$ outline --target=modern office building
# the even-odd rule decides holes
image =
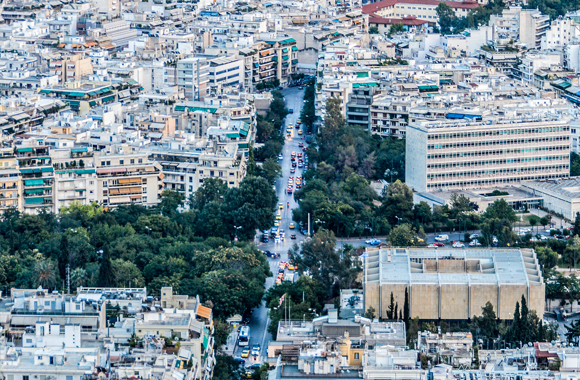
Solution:
[[[450,117],[462,118],[462,115],[448,114],[446,120],[436,120],[430,121],[411,119],[406,132],[406,183],[416,191],[420,192],[441,190],[490,188],[518,183],[521,181],[569,177],[570,167],[569,160],[570,152],[570,126],[564,115],[560,114],[514,118],[501,118],[497,117],[483,118],[474,116],[470,119],[449,120]]]
[[[469,249],[463,250],[449,249],[401,248],[369,248],[364,263],[364,293],[365,311],[371,306],[385,318],[392,294],[400,309],[404,306],[406,289],[408,293],[410,316],[426,320],[464,320],[480,315],[487,302],[491,302],[499,319],[508,320],[513,318],[516,302],[520,301],[522,296],[526,298],[529,309],[542,313],[545,305],[545,286],[539,263],[533,249]]]

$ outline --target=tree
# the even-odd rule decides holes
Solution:
[[[387,310],[387,319],[392,320],[394,319],[395,304],[393,292],[391,292],[390,301],[390,303]]]
[[[483,215],[485,219],[504,219],[512,223],[517,222],[518,218],[515,212],[511,206],[505,201],[506,200],[502,198],[496,200],[490,205],[488,207]]]
[[[162,215],[170,217],[176,215],[178,207],[182,206],[185,196],[182,194],[174,191],[168,190],[164,190],[161,195],[161,202],[159,206],[161,211]]]
[[[369,306],[369,307],[365,313],[364,312],[364,317],[368,318],[372,320],[374,320],[376,317],[376,310],[373,306]]]
[[[531,215],[527,217],[529,218],[528,219],[529,223],[532,228],[536,226],[540,221],[540,217],[539,217],[536,215]]]
[[[57,283],[57,278],[54,267],[51,262],[47,261],[41,261],[36,263],[34,267],[35,281],[35,286],[40,286],[45,289],[54,289]]]
[[[570,176],[579,176],[580,174],[580,155],[574,152],[571,152],[570,157]]]
[[[198,189],[190,198],[188,203],[190,208],[195,208],[201,211],[208,203],[213,202],[222,203],[224,197],[228,189],[227,183],[219,178],[206,178],[203,183]]]
[[[388,36],[392,36],[392,35],[405,32],[405,28],[403,24],[401,23],[394,23],[396,24],[392,24],[389,29]]]
[[[479,336],[488,344],[497,337],[498,330],[497,329],[497,321],[496,314],[494,310],[493,306],[489,300],[482,309],[482,316],[473,316],[473,323],[476,329],[479,329],[480,333]]]
[[[407,327],[408,328],[409,321],[410,317],[410,313],[409,296],[408,289],[406,286],[405,291],[404,301],[403,312],[403,320],[404,320]]]
[[[573,235],[580,236],[580,213],[577,212],[573,228]]]
[[[109,252],[109,246],[107,243],[103,248],[103,252],[102,257],[101,264],[99,269],[98,284],[99,287],[115,287],[115,278]]]
[[[71,288],[74,289],[78,287],[85,286],[87,283],[88,278],[88,274],[86,270],[82,268],[77,268],[73,270],[72,269],[70,276]]]
[[[545,229],[546,225],[550,224],[550,219],[546,216],[540,218],[539,222]]]
[[[279,179],[282,175],[282,168],[276,160],[272,158],[269,158],[263,163],[262,168],[264,173],[264,177],[266,178],[269,183],[273,184],[278,177]]]
[[[374,25],[369,28],[369,34],[379,34],[379,30],[378,26]]]
[[[443,2],[440,2],[436,9],[436,12],[439,19],[439,23],[441,32],[441,34],[449,34],[453,32],[453,26],[456,21],[457,17],[452,7]]]
[[[402,224],[394,227],[389,234],[388,239],[392,246],[399,247],[404,247],[413,246],[415,243],[415,239],[416,233],[409,224]]]

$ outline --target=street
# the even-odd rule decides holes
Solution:
[[[282,168],[282,177],[276,181],[276,190],[279,201],[285,206],[281,213],[280,229],[285,231],[285,240],[277,245],[272,238],[268,243],[258,243],[258,249],[281,253],[281,257],[277,259],[268,258],[271,271],[276,277],[280,261],[288,261],[288,251],[294,243],[299,243],[305,238],[297,229],[289,230],[289,225],[292,220],[292,209],[299,207],[292,195],[286,195],[287,182],[290,176],[301,176],[304,170],[296,168],[296,172],[291,175],[291,152],[302,152],[298,145],[301,141],[306,145],[305,140],[301,139],[298,133],[299,129],[293,128],[291,137],[287,137],[282,153],[283,157],[279,162]],[[250,343],[247,347],[251,349],[253,345],[258,344],[261,348],[260,356],[257,361],[250,357],[245,359],[247,366],[257,363],[261,363],[267,355],[268,342],[272,339],[267,330],[268,322],[268,311],[264,301],[260,307],[254,310],[250,318]],[[303,103],[303,90],[293,87],[281,90],[285,97],[287,109],[292,109],[293,113],[287,115],[285,125],[282,132],[286,136],[286,127],[289,123],[295,126],[300,116]],[[275,277],[271,277],[266,280],[266,291],[275,284]],[[238,346],[234,353],[234,357],[240,357],[243,347]],[[297,240],[290,240],[291,234],[297,234]],[[290,202],[290,208],[287,207],[287,202]]]

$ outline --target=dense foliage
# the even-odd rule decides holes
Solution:
[[[315,79],[312,79],[306,86],[304,94],[304,102],[300,117],[303,124],[306,128],[306,132],[312,132],[314,124],[316,120],[315,109]]]
[[[570,176],[579,176],[580,174],[580,155],[574,152],[571,152],[570,159]]]
[[[0,223],[0,285],[3,289],[44,287],[63,290],[67,267],[71,273],[71,292],[79,286],[147,286],[151,294],[158,294],[161,286],[173,286],[176,292],[191,295],[199,294],[202,300],[213,303],[214,315],[219,318],[242,312],[247,308],[259,305],[263,295],[265,279],[271,274],[264,256],[252,244],[244,243],[230,244],[233,237],[252,238],[257,228],[268,228],[273,223],[272,214],[277,201],[273,189],[263,178],[247,177],[238,188],[228,189],[224,183],[216,179],[208,179],[190,201],[192,208],[181,213],[176,211],[183,201],[183,195],[164,191],[159,207],[150,209],[137,205],[122,206],[115,210],[108,211],[94,204],[85,206],[75,204],[61,210],[59,215],[48,213],[30,215],[11,210],[4,214]]]

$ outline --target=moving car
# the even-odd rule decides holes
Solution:
[[[470,247],[481,246],[481,243],[476,239],[474,240],[472,240],[469,244]]]
[[[432,244],[438,247],[444,247],[445,245],[445,244],[440,242],[436,242]]]
[[[290,173],[295,173],[295,169],[293,168],[291,168]]]
[[[293,241],[294,240],[297,238],[296,235],[297,234],[291,234],[290,237]]]
[[[364,242],[370,245],[379,245],[381,244],[381,240],[379,239],[371,239]]]
[[[256,344],[254,345],[253,345],[251,354],[254,356],[259,356],[260,352],[260,346]]]
[[[465,247],[465,243],[464,245],[463,243],[459,241],[455,241],[452,246],[454,248],[463,248]]]
[[[295,229],[295,224],[296,223],[292,222],[289,224],[289,228],[291,229]]]
[[[302,135],[303,134],[302,130],[299,130],[298,133],[298,135]]]
[[[288,110],[289,114],[293,114],[294,112],[294,110],[292,109],[290,109]]]
[[[449,236],[447,235],[439,235],[434,239],[438,242],[444,242],[448,240],[449,240]]]
[[[244,358],[248,358],[250,354],[250,349],[248,348],[244,348],[241,353],[241,357]]]
[[[284,206],[282,202],[279,202],[278,205],[279,210],[280,209],[284,209]]]
[[[301,118],[300,120],[299,118],[296,122],[296,124],[297,126],[301,124],[302,124]]]
[[[438,248],[438,246],[434,244],[430,244],[426,247],[429,248]]]

